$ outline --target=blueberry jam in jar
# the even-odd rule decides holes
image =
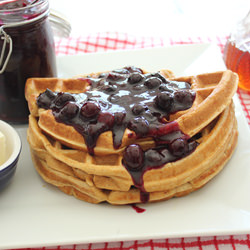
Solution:
[[[54,40],[48,17],[49,13],[49,5],[48,0],[39,0],[35,1],[27,0],[13,0],[11,1],[4,1],[0,2],[0,49],[4,55],[0,63],[0,119],[4,120],[11,123],[27,123],[29,113],[27,103],[24,96],[25,83],[28,77],[57,77],[54,44]]]
[[[195,97],[195,93],[191,88],[190,84],[186,82],[176,81],[170,81],[158,72],[156,73],[145,73],[139,68],[128,66],[121,69],[111,71],[107,73],[103,73],[95,77],[87,77],[82,80],[89,82],[89,89],[85,92],[77,94],[73,94],[64,92],[54,92],[48,89],[37,97],[37,103],[38,107],[46,109],[51,109],[54,116],[57,121],[74,127],[84,138],[90,154],[94,155],[94,149],[99,136],[106,131],[111,131],[113,136],[113,145],[116,150],[121,146],[124,133],[127,128],[134,132],[128,135],[136,139],[143,138],[149,138],[154,140],[155,144],[154,148],[149,148],[143,149],[139,144],[133,144],[126,147],[123,153],[122,163],[132,177],[135,187],[139,189],[141,194],[141,202],[148,202],[149,195],[144,188],[143,177],[144,173],[150,169],[163,167],[167,163],[175,161],[187,156],[194,151],[198,144],[195,140],[182,132],[179,127],[177,121],[170,121],[170,115],[180,111],[186,110],[192,107]]]

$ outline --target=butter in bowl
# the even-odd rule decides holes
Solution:
[[[18,162],[21,150],[21,140],[17,132],[12,126],[5,122],[1,120],[0,121],[0,190],[4,189],[10,182],[12,179],[16,171],[17,163]]]

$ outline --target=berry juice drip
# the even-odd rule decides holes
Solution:
[[[182,133],[182,137],[175,137],[171,133],[167,135],[171,138],[169,141],[162,142],[154,147],[143,151],[140,145],[134,144],[128,146],[125,150],[123,157],[123,164],[131,175],[135,186],[140,190],[140,198],[141,202],[146,203],[149,199],[149,193],[147,193],[144,187],[143,176],[146,171],[163,167],[167,163],[176,161],[188,155],[195,150],[198,145],[196,141],[187,138],[187,136]],[[178,124],[176,122],[176,128],[178,128]]]
[[[250,91],[250,52],[243,48],[242,47],[238,48],[234,43],[230,42],[228,42],[225,48],[224,59],[227,68],[235,72],[239,75],[239,87],[242,89]]]
[[[135,185],[141,192],[141,202],[147,202],[149,198],[149,194],[145,191],[143,183],[143,174],[149,169],[161,167],[168,162],[177,160],[187,155],[193,151],[197,145],[197,143],[181,132],[176,121],[169,122],[169,115],[178,111],[188,109],[192,106],[195,96],[195,92],[190,89],[190,85],[185,82],[170,81],[165,78],[159,73],[153,73],[143,74],[141,69],[134,67],[124,67],[124,68],[101,74],[95,78],[89,77],[82,79],[89,82],[89,88],[86,92],[78,94],[63,93],[63,92],[56,93],[48,89],[44,92],[40,94],[37,100],[38,107],[47,109],[51,109],[54,116],[57,121],[73,126],[84,138],[90,154],[94,155],[94,149],[99,136],[106,131],[112,131],[114,148],[119,148],[121,144],[125,129],[129,129],[135,133],[131,135],[137,138],[146,138],[150,137],[154,139],[156,147],[145,151],[137,144],[130,145],[125,150],[123,157],[123,164],[131,175]]]
[[[134,204],[132,204],[131,207],[138,213],[142,213],[146,211],[145,209],[141,208]]]

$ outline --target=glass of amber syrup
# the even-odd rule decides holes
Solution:
[[[231,34],[225,46],[224,53],[224,60],[227,68],[235,72],[239,75],[239,88],[243,89],[250,92],[250,10],[246,17],[241,21],[237,25],[235,30]]]

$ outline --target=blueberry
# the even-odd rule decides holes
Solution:
[[[106,127],[107,129],[111,129],[113,127],[115,120],[114,114],[113,116],[111,113],[107,112],[103,113],[100,113],[98,117],[98,121],[99,123],[103,123]]]
[[[117,82],[115,81],[122,81],[126,79],[127,78],[123,75],[118,73],[112,72],[110,72],[107,76],[107,80],[113,81]]]
[[[188,151],[190,152],[194,151],[199,144],[197,143],[199,142],[193,141],[192,141],[188,143]]]
[[[118,112],[114,113],[115,124],[116,123],[118,125],[122,125],[123,121],[126,116],[126,113],[124,112]]]
[[[98,133],[100,130],[100,126],[99,126],[96,124],[89,124],[87,128],[87,133],[90,138],[90,140],[94,140],[92,139],[95,138],[98,134]]]
[[[163,75],[158,72],[154,73],[147,74],[147,78],[154,77],[155,77],[159,79],[164,83],[168,83],[169,82]]]
[[[83,117],[87,118],[91,118],[95,116],[100,112],[100,108],[99,104],[94,102],[88,101],[89,102],[85,102],[81,108],[80,112]]]
[[[139,104],[134,104],[134,106],[132,108],[132,112],[134,115],[138,115],[142,113],[143,111],[144,113],[144,109],[145,110],[143,106]]]
[[[37,99],[37,104],[39,108],[49,109],[53,100],[55,99],[56,95],[55,93],[48,89],[46,89],[46,91],[40,94]]]
[[[138,68],[134,66],[128,66],[123,68],[125,69],[131,73],[135,72],[142,73],[143,73],[142,69]]]
[[[157,87],[161,85],[160,84],[163,82],[158,78],[154,77],[151,77],[147,79],[144,84],[147,88],[152,89]]]
[[[126,166],[131,170],[139,170],[143,167],[144,161],[144,153],[142,149],[139,145],[135,144],[131,144],[133,145],[129,145],[125,150],[123,156],[123,161],[125,165]]]
[[[195,97],[195,93],[189,92],[191,91],[183,90],[179,90],[174,93],[174,98],[177,102],[185,105],[187,107],[185,108],[190,108],[192,105]]]
[[[159,90],[162,91],[166,91],[172,93],[175,91],[173,90],[175,89],[171,88],[172,87],[166,84],[163,84],[159,86]]]
[[[160,165],[163,158],[163,156],[155,149],[150,149],[146,151],[145,154],[145,159],[148,161],[151,166],[152,163],[155,167],[156,166]]]
[[[167,148],[164,148],[161,152],[161,154],[163,158],[163,164],[177,160],[176,159],[176,157],[172,154],[171,153]]]
[[[109,93],[110,92],[114,92],[117,88],[117,86],[110,83],[109,83],[105,85],[103,85],[101,89],[104,91]]]
[[[145,118],[141,117],[137,117],[135,118],[128,123],[128,128],[135,132],[138,136],[142,136],[147,134],[149,130],[149,125],[148,121]]]
[[[71,102],[69,101],[74,102],[75,100],[75,99],[71,94],[67,93],[59,92],[57,95],[57,96],[54,101],[54,103],[55,107],[60,109],[61,108],[68,102]]]
[[[119,88],[127,88],[127,84],[124,80],[123,82],[119,82],[118,81],[117,86],[119,86]]]
[[[155,99],[155,102],[158,107],[166,111],[170,111],[173,103],[173,97],[171,93],[167,92],[162,92],[158,94]]]
[[[171,86],[179,89],[190,89],[191,85],[187,82],[177,81],[172,81],[168,84]]]
[[[150,110],[147,110],[143,115],[147,120],[147,121],[151,123],[151,122],[155,122],[157,120],[153,113],[150,112]]]
[[[111,71],[113,72],[121,74],[128,74],[129,72],[127,69],[123,68],[119,69],[118,69]]]
[[[142,90],[143,86],[142,84],[137,84],[133,85],[133,88],[132,89],[136,91],[138,91]]]
[[[102,73],[98,75],[98,78],[105,78],[107,75],[107,73]]]
[[[66,121],[70,120],[76,116],[78,112],[79,108],[75,103],[69,102],[67,103],[66,103],[60,111],[58,116],[62,121]]]
[[[120,101],[121,97],[119,95],[111,93],[109,97],[108,96],[108,101],[112,103],[118,103]]]
[[[138,83],[143,79],[143,75],[137,72],[133,73],[129,76],[128,81],[130,84],[134,84]]]
[[[92,89],[99,88],[100,88],[106,84],[106,80],[103,78],[101,78],[95,81],[92,81],[91,84],[90,83]]]
[[[171,153],[175,156],[180,157],[186,155],[188,152],[188,144],[186,140],[179,138],[175,140],[169,144],[169,149]]]

